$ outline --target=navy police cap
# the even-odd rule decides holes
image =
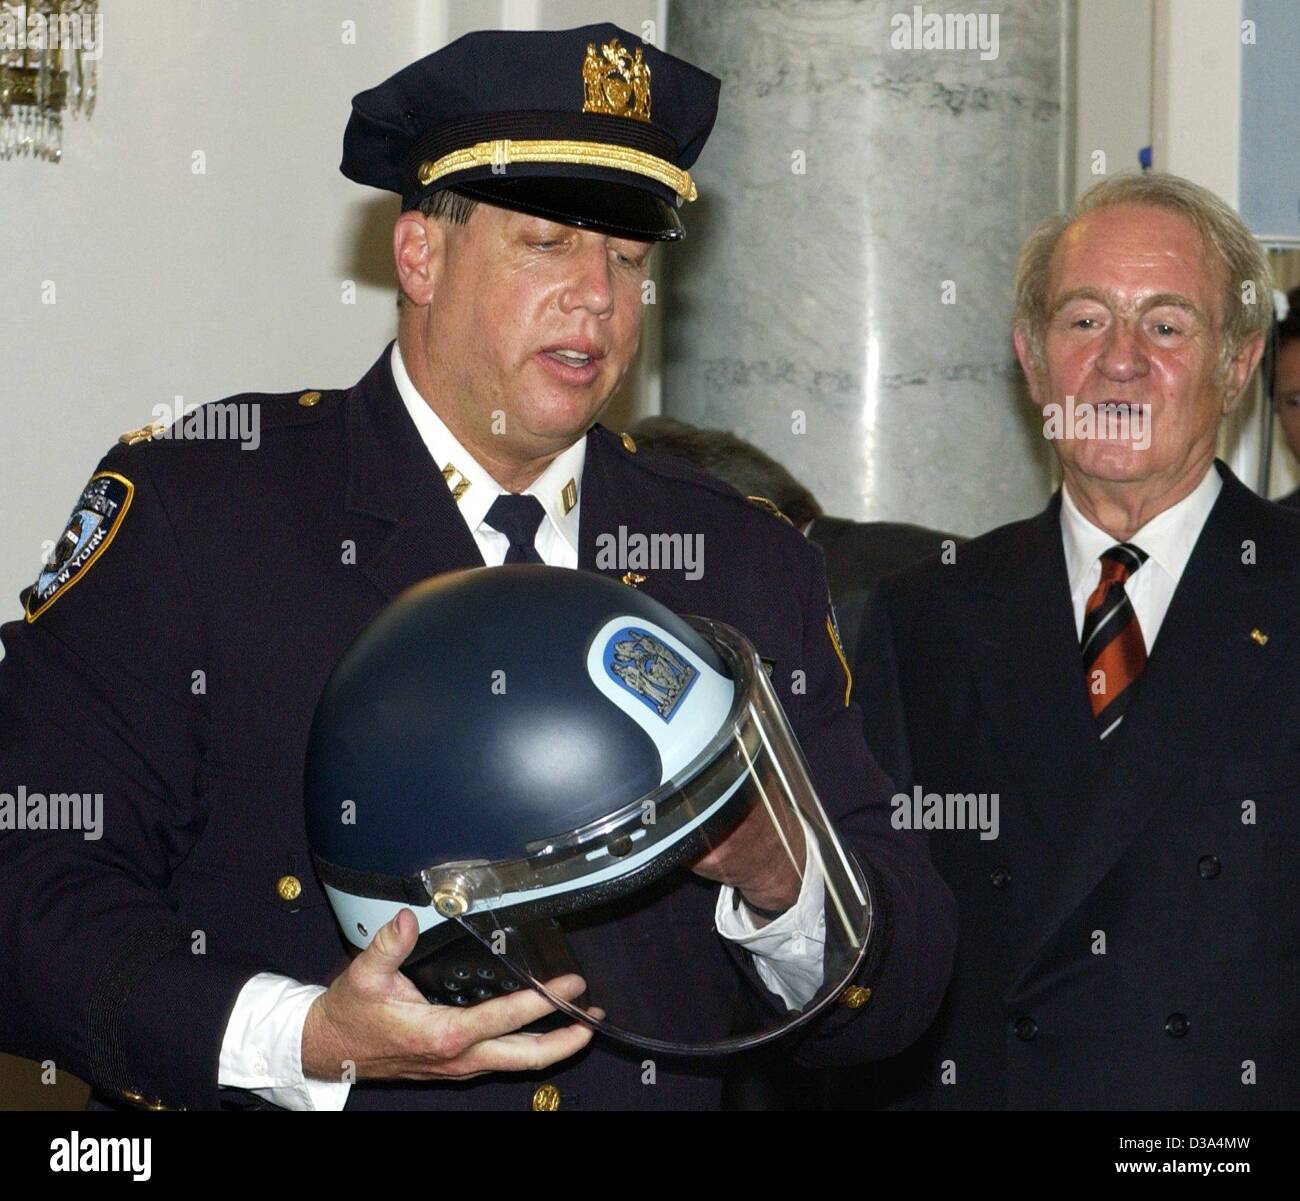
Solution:
[[[620,236],[649,240],[674,240],[684,234],[677,209],[698,194],[690,173],[716,118],[720,80],[608,23],[556,32],[481,31],[468,34],[354,97],[345,135],[341,171],[353,181],[399,193],[405,212],[443,188],[504,207]]]

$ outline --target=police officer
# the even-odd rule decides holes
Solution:
[[[807,1063],[857,1062],[894,1053],[919,1036],[936,1010],[949,970],[955,930],[951,899],[917,836],[890,828],[887,783],[865,748],[817,552],[786,523],[685,464],[644,453],[595,422],[634,358],[652,245],[682,237],[679,208],[698,194],[689,172],[715,120],[718,80],[608,24],[559,33],[472,33],[356,97],[344,140],[343,173],[402,196],[392,244],[403,299],[397,337],[354,388],[232,397],[230,429],[261,428],[258,450],[148,428],[122,437],[87,486],[51,561],[23,596],[24,620],[5,627],[0,680],[0,788],[37,814],[44,799],[73,793],[102,800],[102,837],[67,828],[0,829],[0,1046],[86,1077],[105,1103],[154,1107],[429,1108],[710,1108],[719,1102],[718,1065],[674,1060],[653,1071],[577,1022],[519,1034],[553,1006],[529,989],[464,1010],[429,1005],[400,970],[418,935],[412,910],[403,908],[351,962],[311,865],[303,827],[302,768],[314,707],[334,662],[393,597],[413,583],[457,568],[529,561],[599,571],[679,612],[703,614],[742,629],[765,661],[825,805],[864,866],[877,918],[861,971],[838,1003],[791,1047]],[[700,869],[735,894],[717,926],[750,967],[689,966],[701,995],[749,984],[773,1005],[816,957],[820,906],[762,838],[731,838]],[[649,555],[652,545],[695,549],[696,555]]]

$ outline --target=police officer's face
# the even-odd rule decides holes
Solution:
[[[1050,279],[1050,315],[1044,341],[1044,363],[1034,365],[1019,334],[1017,345],[1037,405],[1052,404],[1067,416],[1058,428],[1067,434],[1053,443],[1068,477],[1082,476],[1112,484],[1135,484],[1158,493],[1175,487],[1212,457],[1219,421],[1242,389],[1257,359],[1259,346],[1254,343],[1236,358],[1226,381],[1217,375],[1217,356],[1222,327],[1222,268],[1206,260],[1197,228],[1181,215],[1150,207],[1118,206],[1088,214],[1064,232],[1054,254]],[[1091,409],[1091,422],[1080,421],[1083,409]]]
[[[472,397],[475,415],[465,414],[480,428],[496,412],[502,417],[489,429],[517,454],[535,454],[568,446],[592,424],[627,372],[638,346],[651,243],[617,238],[481,203],[464,226],[451,228],[430,311],[430,348],[441,370],[458,380],[463,397]]]

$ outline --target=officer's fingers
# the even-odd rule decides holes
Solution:
[[[489,1071],[534,1071],[543,1069],[582,1050],[591,1040],[594,1031],[584,1025],[576,1024],[542,1034],[514,1033],[478,1043],[456,1064],[474,1074]]]
[[[418,924],[414,914],[408,908],[402,908],[392,920],[381,927],[368,947],[358,956],[353,965],[357,972],[366,977],[374,975],[396,975],[414,947],[419,935]]]
[[[451,1010],[450,1020],[440,1042],[447,1058],[458,1056],[475,1044],[509,1034],[555,1011],[556,1007],[543,995],[531,988],[463,1010]],[[586,989],[586,982],[579,976],[573,974],[555,978],[545,986],[561,1000],[572,1001]]]

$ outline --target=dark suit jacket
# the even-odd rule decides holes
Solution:
[[[861,626],[872,588],[882,578],[919,561],[939,554],[948,539],[960,544],[964,538],[912,524],[889,522],[860,522],[849,519],[823,516],[811,522],[807,536],[823,549],[826,560],[828,586],[834,603],[846,656],[856,676],[861,673]]]
[[[1291,1108],[1300,1100],[1300,634],[1300,518],[1250,492],[1220,463],[1224,486],[1183,575],[1123,724],[1102,748],[1090,712],[1066,575],[1057,499],[1038,517],[1000,528],[959,548],[956,565],[921,565],[883,583],[868,625],[871,680],[861,691],[871,746],[902,792],[998,794],[1000,837],[950,830],[930,834],[932,855],[958,897],[960,938],[953,983],[930,1038],[871,1079],[892,1077],[893,1101],[949,1107]]]
[[[1300,509],[1300,489],[1297,489],[1291,493],[1278,499],[1277,503],[1290,508]]]
[[[326,984],[346,961],[344,944],[308,856],[302,813],[302,764],[312,713],[331,666],[397,592],[433,574],[483,564],[475,543],[395,390],[387,349],[359,384],[303,408],[296,394],[234,398],[260,407],[262,446],[247,452],[234,442],[167,440],[114,448],[102,463],[135,483],[134,503],[103,556],[32,623],[6,625],[0,676],[0,791],[102,792],[104,837],[86,842],[75,832],[0,832],[0,1048],[55,1063],[105,1089],[198,1109],[218,1106],[218,1049],[240,987],[263,969]],[[954,934],[951,896],[930,867],[921,838],[890,829],[887,782],[866,752],[858,709],[846,707],[843,670],[828,636],[826,587],[820,553],[794,531],[711,478],[674,460],[631,452],[599,425],[590,430],[581,492],[580,565],[593,568],[600,532],[701,533],[706,554],[702,579],[653,570],[642,589],[677,611],[710,615],[746,631],[766,658],[824,799],[867,865],[882,913],[861,979],[875,995],[857,1012],[838,1005],[797,1046],[809,1062],[857,1061],[896,1053],[927,1026],[946,984]],[[527,1108],[540,1079],[557,1084],[565,1108],[702,1108],[718,1104],[718,1064],[660,1063],[655,1086],[642,1084],[642,1054],[623,1053],[601,1035],[582,1054],[542,1075],[497,1075],[458,1085],[360,1082],[352,1091],[349,1108]],[[695,967],[699,1006],[729,1015],[743,975],[728,957],[706,952]],[[301,881],[301,896],[281,900],[276,881],[289,874]],[[796,672],[806,673],[806,691],[791,692]]]

